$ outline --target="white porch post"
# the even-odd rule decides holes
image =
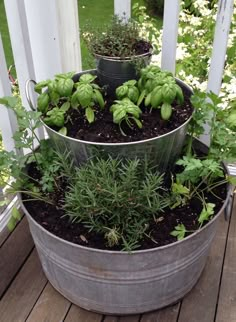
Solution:
[[[218,95],[221,89],[222,79],[224,71],[224,67],[226,56],[227,45],[229,33],[233,11],[234,0],[219,0],[218,5],[218,9],[215,30],[213,46],[211,61],[208,80],[207,92],[211,91]],[[204,143],[209,145],[210,141],[209,132],[209,126],[205,124],[205,134],[201,136],[201,139]]]
[[[35,79],[35,76],[33,62],[30,43],[27,23],[26,18],[25,7],[24,0],[5,0],[5,6],[8,24],[9,31],[11,38],[11,42],[17,75],[22,103],[25,108],[29,110],[30,108],[27,101],[25,93],[25,84],[27,79]],[[39,137],[44,139],[44,134],[43,129],[38,129]],[[32,100],[36,101],[34,94],[32,90],[31,94]]]
[[[171,72],[175,75],[176,57],[176,53],[178,33],[179,16],[180,4],[180,0],[165,0],[164,11],[163,31],[162,48],[162,55],[161,66],[162,70],[167,70]]]
[[[224,67],[226,56],[228,38],[231,22],[233,11],[234,0],[219,0],[218,6],[218,10],[216,23],[212,54],[209,74],[208,81],[208,86],[207,90],[216,93],[214,94],[219,94],[221,86],[223,73],[224,73]]]
[[[131,16],[131,0],[114,0],[114,14],[119,16],[122,17],[124,16],[124,12],[126,17],[128,20]]]
[[[80,46],[79,33],[78,14],[77,1],[75,0],[66,1],[62,0],[40,0],[24,0],[26,16],[34,66],[36,81],[40,81],[48,78],[52,78],[55,74],[73,71],[81,71],[81,61]]]
[[[4,106],[0,104],[0,115],[1,113],[0,122],[0,128],[3,140],[4,147],[6,151],[11,151],[15,149],[14,141],[12,137],[17,128],[17,121],[13,111],[9,110]],[[10,84],[7,71],[7,67],[4,53],[2,43],[1,36],[0,39],[0,92],[0,97],[7,96],[12,96]]]

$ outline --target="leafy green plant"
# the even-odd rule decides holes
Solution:
[[[184,239],[185,236],[188,231],[186,229],[184,225],[185,224],[178,224],[175,228],[170,234],[172,236],[176,237],[179,242],[181,240]]]
[[[137,81],[135,80],[130,80],[124,83],[116,89],[116,95],[118,99],[118,100],[122,100],[124,98],[129,98],[132,102],[136,104],[138,100],[139,96],[139,91],[137,87],[136,88]]]
[[[235,109],[234,102],[226,109],[221,109],[222,99],[213,93],[203,93],[195,90],[195,94],[191,97],[191,101],[194,108],[194,113],[190,122],[189,131],[190,136],[189,137],[187,147],[187,155],[191,156],[192,150],[192,142],[194,137],[198,137],[204,133],[205,129],[205,124],[209,125],[210,146],[208,154],[209,157],[218,161],[234,161],[236,157],[235,132],[236,128]]]
[[[159,67],[150,65],[141,70],[141,76],[138,82],[138,86],[141,92],[140,96],[137,103],[139,105],[144,101],[145,106],[151,106],[151,108],[160,108],[161,112],[161,116],[163,120],[169,120],[172,114],[172,110],[171,103],[172,105],[175,99],[179,105],[183,104],[184,98],[182,90],[180,86],[176,82],[172,74],[168,72],[161,71]]]
[[[17,119],[19,128],[15,133],[13,137],[15,141],[17,152],[13,151],[8,152],[4,150],[0,151],[0,187],[8,187],[7,192],[10,194],[22,193],[28,196],[30,200],[41,200],[48,203],[54,203],[47,194],[51,192],[55,189],[59,168],[58,164],[54,164],[54,159],[56,159],[56,155],[49,142],[50,141],[39,140],[36,130],[41,126],[40,118],[41,112],[27,111],[23,108],[19,108],[19,98],[15,97],[5,97],[0,99],[0,104],[4,105],[15,112]],[[27,172],[27,166],[34,161],[37,170],[40,174],[39,179],[33,179]],[[21,151],[23,148],[28,150],[32,153],[24,155]],[[39,143],[40,145],[40,151],[36,148]],[[15,180],[9,180],[9,178],[13,178]]]
[[[133,128],[133,124],[131,121],[133,120],[139,128],[142,128],[142,124],[139,118],[142,112],[140,108],[136,105],[128,98],[124,98],[123,100],[115,100],[116,104],[113,104],[110,109],[110,110],[113,114],[113,121],[114,123],[119,125],[121,133],[125,136],[126,135],[124,132],[121,127],[121,124],[124,120],[128,126],[132,129]]]
[[[100,28],[96,28],[96,30],[88,26],[86,30],[82,31],[82,36],[89,49],[91,53],[100,55],[105,56],[127,58],[136,55],[138,51],[137,45],[139,41],[143,41],[142,37],[140,37],[140,29],[139,25],[135,20],[131,19],[127,20],[125,15],[122,17],[114,16],[109,24]]]
[[[128,250],[135,249],[138,245],[148,227],[151,218],[158,216],[169,203],[168,197],[165,196],[165,192],[162,185],[163,181],[163,175],[161,175],[154,169],[140,160],[125,160],[109,158],[107,160],[101,159],[91,160],[77,169],[74,179],[70,186],[65,198],[65,208],[66,214],[70,217],[73,222],[80,222],[93,231],[103,234],[109,246],[119,245],[123,245],[124,250]]]
[[[100,108],[104,108],[105,103],[102,95],[100,91],[100,87],[96,84],[92,82],[96,79],[96,76],[94,76],[90,74],[85,74],[80,77],[80,81],[75,84],[76,90],[72,96],[71,102],[72,106],[72,107],[76,108],[78,104],[82,107],[86,109],[85,110],[86,117],[89,123],[93,123],[95,118],[94,113],[93,106],[97,103],[99,104]]]
[[[201,228],[204,222],[205,221],[209,221],[212,217],[214,214],[214,212],[215,204],[211,203],[205,203],[203,208],[199,216],[198,221],[200,225]]]
[[[198,219],[200,229],[205,221],[209,221],[214,214],[214,210],[215,204],[206,201],[204,197],[205,192],[212,194],[215,198],[219,198],[215,192],[215,188],[225,184],[229,184],[236,185],[236,178],[226,175],[223,169],[222,161],[236,159],[235,134],[235,126],[236,122],[235,115],[235,107],[234,103],[226,110],[222,110],[221,105],[221,99],[211,92],[206,94],[199,92],[195,92],[191,99],[193,105],[195,109],[189,128],[189,137],[185,156],[176,162],[177,165],[182,167],[182,171],[177,173],[172,183],[171,200],[171,208],[185,205],[193,198],[198,198],[202,204],[202,210]],[[198,137],[204,133],[205,129],[205,124],[209,124],[210,145],[205,157],[200,158],[195,155],[192,145],[194,137]],[[170,234],[181,239],[185,234],[185,229],[181,226]]]
[[[104,108],[104,100],[99,86],[94,81],[97,77],[88,73],[81,76],[78,82],[74,82],[72,79],[74,72],[70,73],[55,75],[55,79],[43,81],[35,85],[35,91],[41,95],[38,96],[37,103],[38,109],[42,114],[44,122],[49,126],[54,126],[60,129],[59,132],[65,135],[67,131],[65,125],[68,112],[70,108],[81,108],[85,109],[85,115],[89,123],[94,122],[95,118],[93,107],[96,103],[102,108]]]

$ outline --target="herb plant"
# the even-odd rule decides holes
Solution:
[[[142,128],[142,124],[139,118],[142,112],[140,108],[136,105],[128,98],[124,98],[123,100],[118,100],[114,101],[117,102],[111,106],[110,110],[113,114],[113,122],[119,125],[121,133],[125,136],[126,135],[122,129],[121,124],[124,120],[131,129],[134,127],[133,126],[132,120],[135,122],[138,127],[138,128]]]
[[[41,125],[40,118],[42,112],[27,111],[23,108],[22,108],[19,97],[5,97],[0,99],[0,104],[4,105],[15,112],[19,127],[18,131],[16,131],[13,137],[15,141],[16,151],[11,151],[9,152],[4,150],[0,151],[0,186],[7,188],[6,194],[11,196],[20,193],[24,194],[26,197],[26,202],[36,200],[51,204],[55,202],[50,198],[50,193],[55,190],[57,186],[58,176],[61,169],[60,163],[56,162],[58,158],[57,153],[53,150],[49,141],[42,140],[40,141],[37,134],[37,130]],[[12,213],[12,217],[9,223],[9,228],[13,229],[19,219],[19,214],[16,208]],[[30,163],[35,163],[35,171],[39,174],[38,178],[34,178],[26,171]],[[27,149],[31,154],[23,154],[21,149]],[[40,142],[40,150],[37,148]]]
[[[117,57],[124,58],[133,56],[139,54],[137,45],[140,41],[144,41],[140,36],[140,30],[139,25],[136,21],[131,19],[127,20],[125,14],[123,17],[113,16],[110,24],[104,26],[100,29],[92,30],[90,25],[86,31],[82,32],[82,36],[89,49],[92,54],[96,54],[104,56]],[[149,51],[150,46],[148,46],[146,51]]]
[[[148,66],[141,70],[141,76],[138,82],[138,86],[141,92],[140,96],[137,103],[139,105],[144,101],[145,106],[151,106],[151,108],[159,108],[161,111],[161,116],[163,120],[169,120],[172,114],[172,110],[171,103],[172,105],[175,99],[179,105],[183,104],[184,98],[182,90],[180,86],[176,82],[172,74],[168,72],[161,71],[159,67],[155,66]]]
[[[124,160],[108,158],[107,160],[101,159],[91,160],[76,170],[75,178],[71,184],[65,198],[65,208],[66,214],[70,217],[73,222],[81,222],[92,231],[103,235],[109,246],[122,245],[124,250],[129,251],[138,247],[139,241],[143,238],[151,219],[157,216],[168,206],[169,200],[166,196],[163,187],[163,176],[142,161],[137,159],[133,160]]]
[[[136,88],[137,81],[135,80],[130,80],[124,83],[116,89],[116,95],[119,100],[121,100],[124,98],[129,98],[132,102],[136,104],[138,100],[139,96],[139,91],[137,87]]]
[[[189,130],[190,134],[186,150],[186,155],[175,163],[182,167],[182,171],[177,173],[172,183],[171,193],[172,195],[172,208],[185,205],[193,198],[198,198],[202,205],[202,210],[198,218],[199,228],[207,221],[211,219],[214,214],[214,210],[215,204],[205,200],[204,195],[206,191],[211,194],[216,198],[219,198],[216,193],[216,188],[226,184],[236,185],[236,179],[225,174],[223,170],[222,161],[232,160],[236,160],[235,131],[235,126],[236,122],[234,105],[225,110],[220,107],[221,99],[212,93],[203,94],[205,93],[196,92],[191,99],[193,105],[195,109],[190,125]],[[210,127],[210,144],[208,152],[204,158],[197,157],[193,149],[192,145],[194,137],[199,137],[205,130],[204,125],[208,123]],[[187,231],[183,224],[179,224],[171,234],[181,240]]]
[[[56,126],[62,134],[66,135],[66,127],[64,126],[67,120],[67,113],[70,108],[81,108],[85,109],[85,115],[89,123],[92,123],[95,119],[94,110],[93,108],[96,103],[102,108],[104,108],[104,100],[99,86],[93,82],[97,77],[88,73],[81,76],[78,82],[72,81],[73,72],[71,73],[55,75],[55,79],[43,81],[35,85],[35,91],[41,95],[38,96],[37,103],[38,109],[42,114],[44,122],[49,126]]]

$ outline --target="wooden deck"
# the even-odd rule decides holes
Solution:
[[[86,311],[72,304],[57,292],[53,288],[47,280],[42,271],[34,245],[29,232],[27,223],[25,218],[20,222],[12,234],[0,234],[0,322],[62,322],[139,322],[236,322],[236,203],[235,201],[233,214],[229,222],[225,222],[222,216],[217,235],[214,241],[206,267],[201,278],[195,287],[182,301],[171,307],[147,314],[130,316],[126,317],[106,316]]]

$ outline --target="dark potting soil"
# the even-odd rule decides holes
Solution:
[[[79,245],[100,249],[113,250],[120,250],[123,248],[117,246],[112,248],[108,247],[104,239],[103,235],[88,230],[82,223],[71,223],[69,219],[61,208],[62,202],[66,188],[66,184],[65,181],[53,195],[55,206],[39,201],[25,201],[24,204],[28,211],[35,220],[48,231],[63,239]],[[188,235],[199,229],[198,218],[202,210],[201,202],[197,199],[193,199],[188,205],[172,209],[166,209],[166,211],[157,215],[157,221],[151,220],[145,236],[140,245],[136,250],[148,249],[165,245],[172,243],[176,241],[176,237],[171,236],[170,234],[178,224],[183,224],[189,232]],[[219,211],[222,206],[227,194],[227,189],[226,184],[214,189],[215,197],[213,194],[205,193],[204,197],[207,202],[215,203],[215,215]],[[27,196],[23,196],[23,200],[27,200]],[[38,177],[38,173],[36,173],[36,177]]]
[[[140,130],[135,124],[132,129],[128,127],[124,120],[121,125],[122,129],[126,136],[121,134],[119,126],[113,122],[113,117],[109,107],[115,102],[107,97],[106,100],[106,104],[103,110],[99,107],[95,107],[95,122],[89,124],[85,117],[83,109],[69,109],[68,120],[66,125],[67,131],[67,136],[86,141],[109,143],[130,142],[138,141],[153,138],[167,133],[179,127],[189,119],[193,111],[188,93],[183,89],[185,100],[184,104],[180,105],[175,101],[172,105],[173,112],[170,120],[166,121],[163,120],[160,115],[160,109],[153,109],[150,113],[150,108],[146,108],[144,105],[140,106],[142,110],[141,120],[142,124],[142,128]]]
[[[150,51],[152,48],[151,44],[148,42],[144,40],[140,40],[138,41],[134,44],[133,48],[132,48],[135,54],[136,55],[140,55],[150,52]]]

